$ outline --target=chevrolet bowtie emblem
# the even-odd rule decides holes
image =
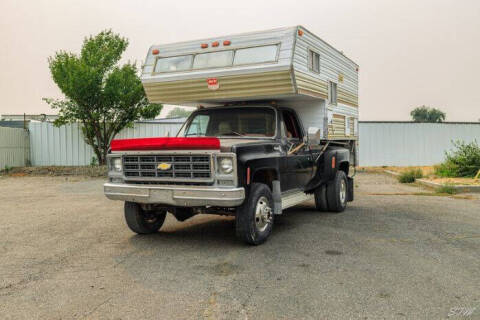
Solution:
[[[158,169],[163,171],[168,170],[172,167],[172,164],[168,163],[159,163],[157,167]]]

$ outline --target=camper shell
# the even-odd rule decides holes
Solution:
[[[305,127],[319,127],[322,139],[347,140],[355,140],[358,136],[358,65],[341,52],[301,26],[285,28],[162,45],[155,45],[150,48],[143,66],[141,79],[149,101],[156,103],[197,106],[223,105],[231,102],[259,100],[274,101],[278,104],[293,108],[297,112]]]
[[[205,39],[150,47],[142,71],[141,79],[149,102],[156,103],[197,106],[175,137],[113,140],[108,158],[109,180],[104,186],[104,193],[109,199],[125,201],[124,213],[127,224],[132,231],[143,234],[156,232],[162,227],[167,211],[181,221],[202,213],[234,216],[236,235],[245,242],[256,245],[265,241],[271,233],[275,215],[281,215],[283,210],[311,199],[318,211],[343,212],[354,197],[354,168],[357,162],[358,126],[358,65],[302,26],[286,28]]]

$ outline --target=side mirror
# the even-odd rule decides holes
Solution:
[[[310,145],[316,145],[320,144],[321,138],[321,131],[319,128],[315,127],[309,127],[307,137],[308,135],[308,141]]]

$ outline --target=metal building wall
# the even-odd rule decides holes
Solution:
[[[359,156],[360,166],[418,166],[438,164],[444,160],[445,151],[450,150],[453,146],[451,141],[458,140],[469,142],[475,139],[480,143],[480,123],[425,123],[403,122],[359,122]]]
[[[24,166],[28,164],[29,154],[29,144],[28,131],[20,128],[14,128],[0,127],[0,171],[8,167],[13,167]]]
[[[59,127],[55,127],[51,122],[30,122],[29,126],[30,134],[31,166],[47,166],[51,165],[62,166],[76,166],[89,165],[92,159],[95,155],[90,146],[85,143],[80,125],[75,123],[66,125]],[[115,137],[119,139],[145,137],[158,137],[170,135],[175,136],[185,119],[176,119],[159,122],[141,122],[135,123],[133,127],[124,129]]]
[[[433,165],[443,161],[445,152],[453,147],[452,140],[463,140],[468,142],[476,139],[480,144],[480,123],[442,123],[438,124],[428,123],[394,122],[359,122],[359,161],[361,166],[396,166]],[[31,162],[32,166],[51,165],[89,165],[94,154],[90,147],[85,144],[81,130],[77,124],[66,125],[58,128],[47,122],[31,122],[29,126],[30,130],[30,144]],[[140,122],[135,124],[133,128],[126,128],[119,133],[116,138],[156,137],[169,135],[175,136],[185,119],[172,119],[159,122]],[[5,134],[0,134],[1,147],[5,145],[3,141],[9,141]],[[21,149],[22,144],[12,144],[14,145]],[[1,129],[18,130],[22,129],[0,128]],[[0,164],[4,166],[1,157]]]

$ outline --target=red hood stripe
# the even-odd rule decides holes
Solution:
[[[111,145],[111,151],[124,151],[147,150],[188,150],[211,149],[220,149],[220,141],[218,138],[200,137],[183,138],[171,137],[166,138],[148,138],[126,139],[122,139],[112,140]]]

